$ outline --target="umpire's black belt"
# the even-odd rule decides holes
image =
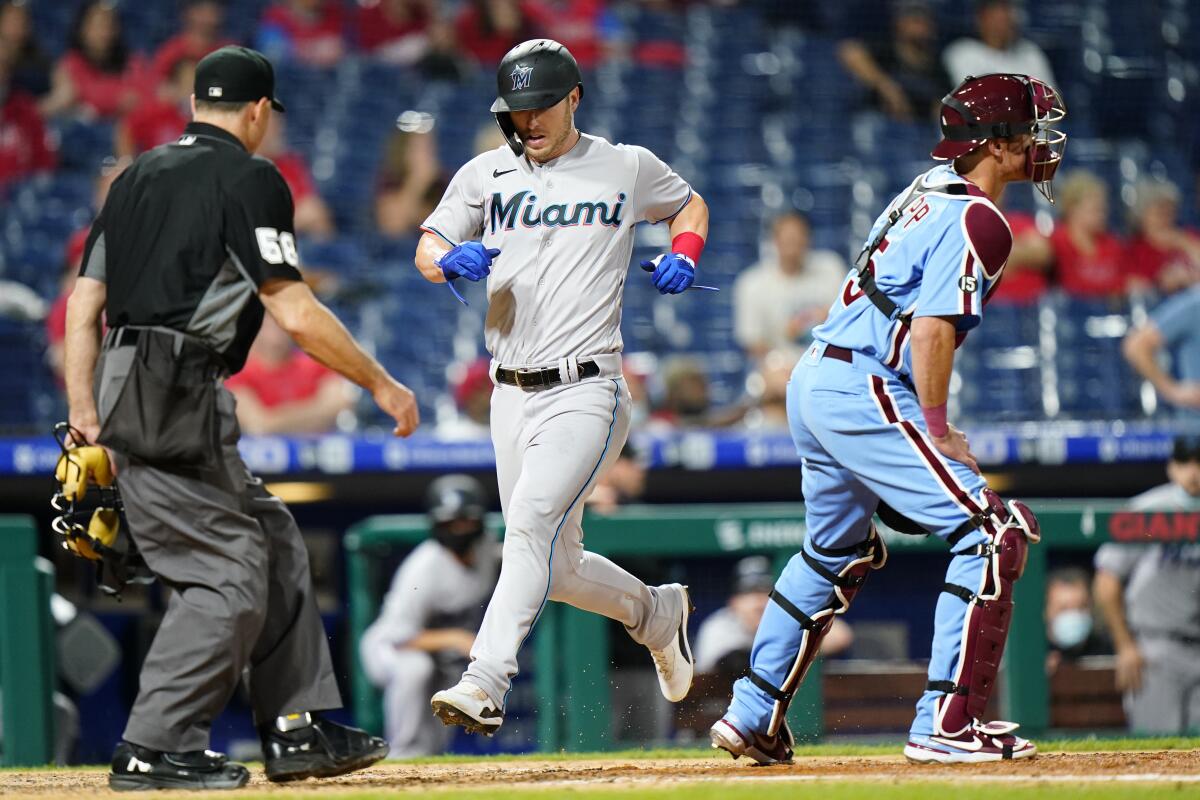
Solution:
[[[559,368],[555,366],[542,369],[510,369],[502,367],[497,368],[495,374],[497,382],[507,385],[516,386],[525,390],[538,390],[548,388],[562,384],[563,380]],[[599,365],[593,360],[578,361],[579,380],[599,376],[601,371]]]

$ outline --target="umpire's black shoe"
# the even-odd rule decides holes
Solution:
[[[382,759],[388,754],[389,746],[385,740],[353,727],[346,726],[309,714],[282,716],[274,724],[263,729],[262,738],[266,776],[272,782],[282,782],[300,780],[311,777],[323,778],[341,775],[364,768]]]
[[[246,766],[229,762],[225,755],[205,750],[181,752],[162,752],[121,741],[114,752],[109,779],[109,788],[116,791],[130,791],[164,789],[187,790],[215,790],[240,788],[248,782],[250,776]]]

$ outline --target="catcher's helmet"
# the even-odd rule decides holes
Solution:
[[[426,508],[432,525],[436,526],[455,520],[462,519],[483,520],[486,513],[486,506],[483,487],[477,480],[466,475],[457,474],[444,476],[436,480],[430,485],[426,497]]]
[[[497,85],[498,95],[490,110],[495,114],[496,120],[510,147],[517,156],[523,155],[524,147],[517,134],[509,112],[545,108],[555,105],[577,87],[583,92],[582,75],[575,59],[563,44],[548,38],[525,41],[511,49],[502,59],[497,70]]]
[[[1065,117],[1066,109],[1058,93],[1047,83],[1025,75],[996,73],[977,77],[969,76],[953,91],[943,98],[940,115],[942,139],[931,152],[935,159],[955,159],[967,155],[983,145],[990,138],[1007,138],[1028,133],[1034,138],[1026,152],[1026,175],[1052,203],[1051,181],[1062,157],[1067,135],[1053,126]]]

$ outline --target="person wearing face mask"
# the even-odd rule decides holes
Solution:
[[[1047,665],[1048,673],[1052,673],[1065,661],[1071,661],[1086,655],[1097,655],[1104,652],[1103,644],[1095,633],[1089,579],[1086,572],[1081,568],[1067,567],[1055,571],[1048,577],[1045,607],[1045,620],[1049,651]]]
[[[1117,655],[1116,685],[1124,694],[1124,704],[1130,730],[1147,733],[1178,734],[1200,728],[1200,543],[1163,542],[1142,544],[1104,543],[1095,555],[1094,595],[1112,636]],[[1129,510],[1149,512],[1200,512],[1200,434],[1177,437],[1167,469],[1169,482],[1131,499]]]
[[[431,528],[430,536],[403,560],[385,597],[379,617],[365,632],[359,646],[362,663],[368,678],[384,691],[385,730],[393,757],[415,757],[438,754],[446,748],[451,730],[426,711],[431,687],[461,672],[466,664],[483,611],[496,581],[500,548],[486,530],[484,491],[481,483],[466,475],[447,475],[433,482],[427,494],[427,511]]]

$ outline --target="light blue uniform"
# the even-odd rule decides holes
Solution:
[[[803,484],[808,529],[805,553],[836,576],[857,556],[817,552],[850,548],[866,540],[879,499],[942,539],[953,538],[952,552],[963,553],[988,539],[970,520],[988,507],[980,496],[986,482],[963,464],[943,458],[928,437],[919,402],[909,380],[912,368],[907,324],[887,317],[862,293],[852,273],[832,307],[827,321],[814,331],[814,342],[793,372],[786,396],[791,432],[803,461]],[[927,186],[967,185],[968,195],[929,191],[908,204],[871,260],[878,288],[904,312],[917,316],[956,316],[960,337],[980,323],[985,299],[999,280],[1011,246],[1011,233],[994,204],[945,165],[916,178]],[[780,603],[770,602],[759,626],[750,665],[759,678],[778,689],[792,681],[804,630]],[[941,594],[937,605],[930,680],[954,680],[967,604],[957,595]],[[833,584],[796,554],[776,583],[776,591],[809,617],[830,606]],[[767,733],[776,701],[746,677],[736,683],[730,713],[744,729]],[[970,588],[980,584],[985,557],[963,554],[952,557],[946,581]],[[916,741],[935,732],[935,701],[943,693],[927,690],[919,702],[911,733]],[[871,241],[910,192],[906,189],[885,211],[872,228]],[[852,364],[825,353],[830,345],[852,351]]]
[[[1178,381],[1200,383],[1200,327],[1195,323],[1200,311],[1200,286],[1194,286],[1168,298],[1153,310],[1150,317],[1152,323],[1162,336],[1165,347],[1171,358],[1172,374]],[[1175,412],[1176,419],[1190,430],[1196,430],[1200,425],[1200,412],[1193,408],[1177,408]]]

